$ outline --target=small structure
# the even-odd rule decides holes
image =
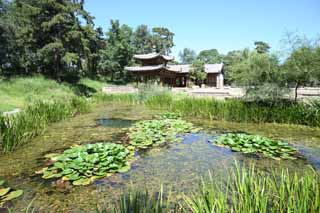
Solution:
[[[159,79],[164,84],[174,87],[186,87],[188,82],[191,65],[172,65],[168,63],[175,59],[170,56],[165,56],[160,54],[154,53],[150,53],[152,54],[134,55],[134,59],[140,62],[142,66],[130,67],[126,67],[125,69],[133,74],[136,78],[138,82],[146,82],[152,79]],[[224,66],[222,62],[221,64],[205,64],[205,71],[207,74],[206,85],[219,88],[224,88],[224,76],[223,70]]]

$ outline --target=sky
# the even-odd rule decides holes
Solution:
[[[101,0],[86,0],[85,7],[95,18],[96,26],[102,27],[107,31],[111,19],[118,19],[122,24],[126,24],[134,28],[142,23],[152,27],[160,26],[169,28],[175,35],[174,40],[175,46],[172,53],[176,58],[179,52],[184,48],[190,48],[194,50],[198,53],[202,50],[215,48],[221,53],[225,54],[229,51],[242,49],[247,47],[253,48],[254,41],[260,40],[269,43],[273,52],[282,48],[282,43],[280,42],[284,37],[285,32],[297,32],[305,35],[310,38],[314,38],[320,35],[320,0],[195,0],[160,0],[156,1],[144,0],[115,0],[111,1]]]

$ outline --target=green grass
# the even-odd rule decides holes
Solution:
[[[10,152],[14,150],[18,147],[28,142],[30,139],[39,135],[44,131],[48,124],[60,121],[69,117],[73,116],[78,113],[84,113],[89,111],[90,107],[89,102],[83,98],[75,97],[70,100],[64,101],[60,100],[46,101],[37,101],[36,103],[29,106],[21,112],[13,115],[0,115],[0,151],[5,153]]]
[[[46,79],[40,76],[32,77],[16,78],[9,80],[0,80],[0,112],[8,111],[17,108],[23,108],[29,104],[41,100],[48,100],[57,99],[62,100],[69,99],[75,96],[74,92],[70,86],[65,84],[60,84],[55,81]]]
[[[64,83],[59,83],[53,80],[48,79],[41,76],[33,76],[31,77],[22,77],[10,79],[8,80],[0,79],[0,113],[12,110],[16,108],[24,108],[28,105],[38,101],[51,100],[68,100],[78,95],[84,95],[99,92],[103,89],[101,88],[107,84],[103,82],[96,80],[92,80],[88,78],[81,79],[78,83],[73,85]]]
[[[82,79],[81,79],[79,83],[84,85],[97,91],[97,92],[101,92],[103,87],[108,85],[107,84],[107,83],[103,81],[97,80],[93,80],[88,78],[84,78]]]

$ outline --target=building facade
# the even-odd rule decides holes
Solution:
[[[189,76],[191,65],[172,65],[168,63],[174,59],[173,57],[161,55],[156,53],[150,53],[152,54],[134,55],[134,59],[140,62],[142,66],[128,67],[124,68],[133,74],[137,81],[138,82],[146,82],[153,79],[159,79],[163,84],[168,85],[172,87],[186,87],[188,83]],[[223,70],[224,66],[221,62],[221,64],[205,64],[205,71],[207,75],[206,85],[211,87],[224,88],[224,74]]]

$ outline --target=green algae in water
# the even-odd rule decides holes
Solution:
[[[130,169],[130,165],[128,161],[133,154],[128,149],[121,145],[112,143],[98,143],[94,144],[88,144],[81,146],[76,146],[66,150],[61,154],[52,154],[47,156],[53,164],[53,165],[44,168],[36,173],[41,174],[43,179],[61,178],[64,181],[71,181],[73,185],[90,185],[94,180],[105,177],[117,172],[126,172]]]
[[[236,134],[227,134],[219,137],[212,143],[219,146],[226,146],[230,147],[232,151],[245,153],[246,154],[252,154],[250,153],[258,154],[278,160],[283,159],[293,159],[291,160],[297,159],[298,151],[285,142],[274,140],[258,135]]]

